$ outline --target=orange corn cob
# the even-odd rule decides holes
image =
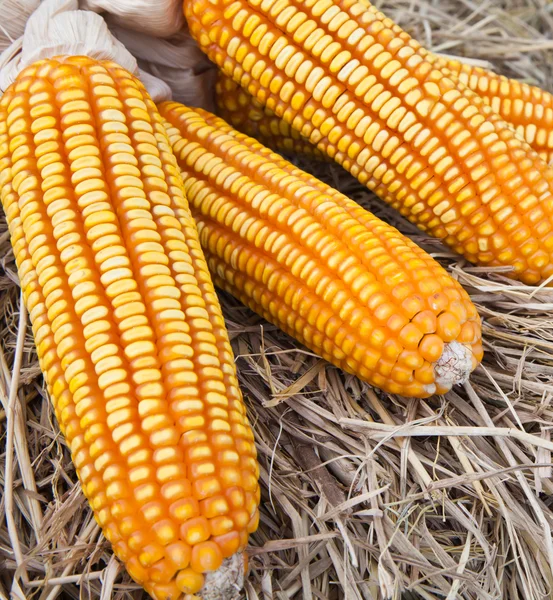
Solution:
[[[158,108],[167,122],[168,134],[184,176],[186,193],[200,234],[200,240],[216,285],[237,297],[249,307],[334,364],[387,391],[407,396],[422,397],[444,392],[466,378],[482,357],[479,316],[465,291],[436,261],[395,229],[376,218],[353,201],[300,170],[252,139],[235,131],[222,120],[203,111],[189,109],[177,103],[164,103]]]
[[[326,159],[325,155],[312,144],[297,131],[250,95],[231,79],[219,72],[216,84],[216,102],[218,115],[234,127],[247,135],[255,138],[270,148],[287,153],[293,153],[322,160]]]
[[[553,274],[553,172],[481,98],[437,69],[429,60],[421,56],[420,45],[358,0],[187,0],[185,8],[190,30],[209,57],[260,101],[422,229],[442,240],[473,263],[511,267],[510,275],[532,284],[544,281]]]
[[[436,57],[435,64],[442,72],[447,73],[479,95],[483,100],[489,106],[516,130],[517,134],[523,139],[537,152],[541,159],[548,163],[553,162],[553,95],[537,87],[502,76],[480,67],[467,65],[456,60]]]
[[[508,79],[478,67],[471,66],[452,60],[446,61],[440,58],[435,61],[436,66],[443,63],[442,72],[447,68],[451,76],[478,93],[491,108],[515,128],[518,135],[525,139],[544,161],[550,164],[553,160],[553,96],[539,88]],[[305,155],[312,158],[322,159],[324,155],[302,135],[223,73],[219,71],[216,86],[216,102],[219,115],[240,131],[255,138],[272,148],[282,151]]]
[[[243,579],[243,550],[258,518],[259,489],[255,447],[236,377],[232,353],[221,313],[184,194],[183,183],[159,114],[140,81],[114,63],[81,57],[42,60],[23,70],[0,102],[0,189],[26,304],[29,309],[39,360],[61,429],[66,438],[84,492],[105,535],[129,572],[154,598],[172,600],[201,591],[207,599],[214,587],[227,598],[237,597],[236,586]]]
[[[516,129],[517,133],[537,151],[542,159],[549,163],[553,158],[553,95],[536,86],[532,86],[479,67],[468,65],[457,60],[436,55],[423,48],[390,19],[371,4],[369,0],[360,0],[370,13],[385,26],[404,39],[419,54],[440,70],[478,94],[483,100],[488,105],[507,122]]]

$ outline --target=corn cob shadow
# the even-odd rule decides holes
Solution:
[[[423,230],[438,238],[475,264],[513,267],[512,276],[532,285],[544,281],[553,275],[553,171],[482,99],[455,79],[445,75],[419,44],[366,2],[354,0],[219,0],[215,2],[192,0],[184,4],[190,30],[209,57],[236,82],[401,213]]]
[[[0,188],[24,297],[30,314],[40,364],[62,433],[66,438],[84,492],[105,535],[131,575],[157,600],[173,600],[199,591],[206,598],[234,598],[243,576],[244,551],[249,533],[257,528],[259,493],[256,452],[237,381],[233,357],[219,305],[184,194],[183,183],[159,113],[140,82],[117,64],[78,57],[39,61],[22,72],[0,100]]]
[[[384,390],[406,396],[423,397],[448,391],[454,384],[464,381],[482,358],[479,316],[465,291],[436,261],[397,231],[333,189],[295,167],[254,140],[234,130],[222,120],[202,110],[193,110],[176,103],[161,103],[158,109],[167,122],[168,135],[183,173],[187,197],[200,234],[200,239],[215,284],[334,364]]]

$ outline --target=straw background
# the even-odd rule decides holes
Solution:
[[[404,599],[539,600],[553,597],[553,498],[551,429],[553,420],[553,288],[532,288],[510,282],[499,270],[481,269],[469,265],[395,215],[339,168],[298,160],[298,164],[321,177],[395,225],[440,260],[469,291],[482,316],[486,356],[468,385],[429,400],[407,400],[381,393],[327,364],[226,295],[221,298],[258,447],[263,491],[260,530],[250,539],[250,572],[244,594],[250,600],[357,600]],[[114,558],[83,497],[65,443],[59,433],[38,365],[27,315],[21,308],[17,275],[4,216],[0,221],[0,600],[12,599],[146,599]],[[376,3],[425,45],[439,52],[471,58],[504,73],[553,90],[553,4],[548,0],[389,0]]]

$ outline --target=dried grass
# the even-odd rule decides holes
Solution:
[[[423,598],[536,600],[553,597],[552,491],[553,353],[553,291],[510,283],[500,272],[472,267],[398,218],[338,169],[304,164],[396,225],[437,257],[469,291],[484,320],[486,357],[469,384],[442,397],[419,401],[387,396],[334,369],[225,295],[222,300],[259,449],[263,490],[260,530],[251,538],[251,572],[245,592],[250,600]],[[70,456],[58,430],[43,385],[25,312],[21,310],[14,264],[4,221],[0,227],[0,314],[2,333],[0,354],[0,481],[5,491],[0,502],[0,598],[102,598],[145,597],[112,556],[79,489]],[[553,88],[553,5],[547,0],[392,0],[378,3],[427,45],[448,54],[467,55],[549,89]]]

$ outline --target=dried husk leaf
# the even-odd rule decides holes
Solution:
[[[168,37],[179,31],[184,22],[183,5],[182,0],[81,0],[81,8],[97,12],[105,12],[106,20],[111,24],[117,25],[157,37]]]
[[[129,71],[140,76],[139,69],[136,60],[119,41],[112,36],[103,18],[94,12],[79,10],[77,0],[44,0],[27,20],[23,36],[14,41],[0,56],[0,91],[4,91],[15,79],[22,69],[41,59],[61,55],[86,55],[95,58],[112,60]],[[147,76],[144,82],[154,101],[160,101],[171,97],[169,87],[154,76]]]
[[[111,32],[136,58],[141,69],[163,80],[171,89],[173,99],[191,107],[200,107],[211,111],[215,110],[213,94],[216,76],[216,68],[200,49],[190,35],[185,27],[177,34],[168,39],[161,39],[141,34],[126,28],[110,25]]]
[[[2,0],[0,4],[0,52],[4,51],[10,44],[22,35],[24,31],[26,23],[29,17],[40,4],[40,0]]]

